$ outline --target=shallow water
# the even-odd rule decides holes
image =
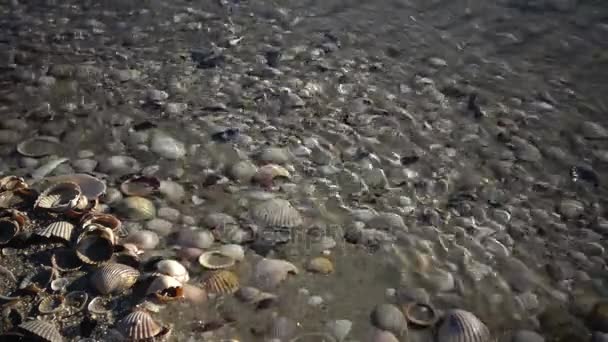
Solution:
[[[423,291],[436,309],[463,308],[478,315],[496,336],[507,341],[518,328],[536,331],[550,341],[587,340],[598,327],[585,320],[593,304],[606,296],[606,187],[603,181],[608,161],[608,144],[606,91],[608,34],[607,7],[602,1],[581,0],[421,1],[394,0],[270,1],[87,1],[10,1],[0,4],[0,127],[0,171],[28,178],[52,157],[27,158],[14,151],[18,143],[34,136],[56,136],[62,143],[55,156],[70,159],[50,171],[50,175],[93,171],[115,189],[122,174],[141,172],[182,185],[185,194],[158,193],[150,197],[157,208],[170,207],[180,211],[167,230],[158,229],[161,244],[143,255],[175,258],[181,247],[172,236],[190,226],[206,231],[208,214],[221,212],[233,216],[241,226],[254,223],[252,207],[265,197],[287,198],[302,214],[303,224],[289,231],[290,242],[267,248],[248,243],[247,258],[235,268],[242,285],[249,285],[258,254],[288,260],[301,270],[272,292],[280,297],[277,305],[257,312],[229,295],[210,299],[206,304],[176,303],[163,308],[155,317],[174,326],[173,338],[178,341],[221,340],[266,341],[269,334],[250,332],[274,322],[273,313],[297,322],[296,334],[326,330],[326,322],[342,318],[354,322],[347,341],[368,341],[373,330],[369,315],[378,303],[406,304],[405,291]],[[269,188],[229,178],[232,165],[246,159],[259,166],[269,161],[284,165],[292,176],[290,180],[275,180]],[[38,245],[0,259],[20,279],[43,247]],[[154,150],[152,133],[156,128],[183,143],[184,152],[173,159]],[[327,276],[305,271],[308,260],[324,253],[333,261],[335,271]],[[137,163],[121,170],[108,166],[108,156],[131,155]],[[194,285],[206,274],[196,261],[186,262]],[[212,134],[232,127],[240,132],[232,139],[221,141]],[[206,333],[204,322],[224,320],[230,315],[230,323]],[[430,330],[410,330],[409,340],[429,340]],[[259,152],[270,147],[281,147],[284,154],[262,158]],[[109,319],[90,335],[99,339],[115,321]],[[564,318],[563,330],[554,327],[545,312]],[[152,229],[144,223],[133,223],[129,230]],[[336,245],[320,247],[321,237],[331,238]],[[311,306],[310,296],[321,296],[323,303]],[[62,326],[68,337],[85,336]],[[88,170],[82,160],[99,163]],[[121,204],[114,202],[106,207],[111,211]]]

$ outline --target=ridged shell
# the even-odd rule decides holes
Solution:
[[[144,221],[152,219],[156,216],[156,209],[153,203],[149,200],[145,198],[137,196],[132,196],[124,199],[120,202],[116,208],[117,211],[128,220],[137,221]]]
[[[137,280],[140,274],[138,270],[126,265],[114,263],[110,263],[102,266],[98,269],[95,272],[91,277],[91,285],[100,293],[105,295],[111,293],[116,294],[120,293],[133,286]]]
[[[43,298],[40,302],[38,306],[38,311],[42,314],[49,314],[57,312],[63,309],[64,301],[65,303],[65,298],[61,295],[52,295]]]
[[[486,325],[472,313],[464,310],[454,309],[446,312],[441,322],[437,331],[437,342],[491,342],[491,337],[490,332]]]
[[[230,257],[225,255],[219,251],[209,251],[202,253],[199,257],[199,263],[205,268],[214,270],[218,269],[229,268],[235,264],[235,260]]]
[[[303,222],[302,217],[297,209],[292,206],[290,202],[284,199],[274,198],[273,199],[267,200],[254,206],[252,210],[252,216],[259,224],[274,227],[286,227],[290,228],[300,226]]]
[[[8,218],[0,218],[0,244],[5,244],[9,242],[18,234],[20,229],[18,223],[12,219]]]
[[[63,212],[73,208],[77,205],[79,199],[81,194],[81,188],[75,183],[65,182],[63,183],[58,183],[48,188],[39,195],[34,205],[35,208],[40,208],[58,212]]]
[[[76,246],[76,254],[81,261],[87,264],[95,265],[97,264],[101,264],[110,260],[113,254],[114,248],[111,240],[102,236],[90,235],[79,240]]]
[[[131,341],[138,341],[152,338],[160,334],[163,330],[160,324],[154,320],[150,314],[143,310],[136,310],[121,319],[116,326],[117,331],[124,337]]]
[[[81,220],[82,227],[86,229],[88,226],[93,225],[105,227],[110,229],[114,231],[119,231],[122,226],[122,222],[117,218],[114,215],[101,213],[89,213],[84,216]]]
[[[184,283],[189,280],[189,275],[187,269],[179,262],[175,260],[160,260],[156,265],[157,271],[161,273],[172,277],[179,281],[179,282]]]
[[[93,201],[95,200],[105,193],[107,188],[105,182],[91,175],[80,173],[82,174],[73,174],[48,177],[41,180],[36,184],[36,187],[45,187],[56,183],[71,182],[79,185],[83,195],[87,197],[88,200]]]
[[[61,342],[65,340],[53,323],[47,321],[37,320],[33,320],[22,323],[19,327],[23,330],[38,337],[44,341],[53,342]]]
[[[62,148],[60,141],[56,138],[51,136],[41,136],[28,139],[18,144],[16,149],[18,153],[24,156],[37,158],[54,154],[57,154]]]
[[[74,226],[72,223],[65,221],[58,221],[50,224],[45,228],[36,234],[45,237],[50,238],[54,237],[63,239],[70,242],[74,228]]]
[[[202,282],[202,287],[206,290],[211,293],[222,294],[233,294],[238,290],[240,285],[238,276],[234,273],[226,270],[221,270],[213,272],[205,278]]]

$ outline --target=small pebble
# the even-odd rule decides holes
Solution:
[[[320,296],[311,296],[308,300],[308,305],[313,306],[320,306],[324,301],[322,297]]]

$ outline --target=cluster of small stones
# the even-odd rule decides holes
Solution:
[[[249,336],[252,326],[266,326],[283,339],[298,330],[331,331],[335,339],[391,341],[390,332],[375,332],[368,315],[378,304],[388,302],[397,307],[411,301],[431,303],[439,309],[462,307],[480,316],[496,335],[508,334],[516,342],[553,340],[569,341],[608,340],[605,236],[608,232],[603,176],[608,162],[608,131],[600,120],[608,109],[599,99],[605,89],[587,90],[583,80],[604,80],[600,67],[604,62],[608,27],[600,16],[604,4],[560,0],[483,2],[413,1],[413,8],[390,1],[370,2],[330,1],[312,6],[289,0],[278,6],[256,1],[150,1],[145,5],[128,1],[13,1],[0,7],[0,25],[6,34],[0,45],[0,172],[36,179],[75,172],[93,173],[113,184],[102,203],[107,210],[120,212],[125,202],[118,187],[122,176],[136,173],[160,178],[160,194],[152,199],[156,210],[145,217],[126,217],[125,227],[138,237],[148,256],[179,257],[192,271],[197,254],[219,244],[212,230],[236,226],[239,234],[221,237],[234,243],[247,243],[247,232],[265,230],[249,217],[253,203],[276,197],[287,198],[305,218],[300,228],[290,230],[286,245],[278,233],[250,246],[254,253],[287,260],[313,272],[296,275],[277,290],[282,302],[266,315],[237,316],[237,323],[211,331],[205,323],[216,310],[167,310],[166,316],[177,320],[176,335],[187,338]],[[58,137],[61,148],[41,157],[19,156],[15,145],[36,135]],[[292,177],[258,184],[251,181],[261,165],[270,163],[284,166]],[[232,319],[236,310],[226,301],[226,315]]]

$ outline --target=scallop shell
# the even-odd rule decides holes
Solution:
[[[206,268],[214,270],[219,269],[229,268],[235,264],[235,260],[230,257],[225,255],[219,251],[207,251],[200,255],[198,260],[201,265]]]
[[[45,228],[41,231],[36,234],[48,238],[52,238],[54,237],[62,239],[66,241],[70,241],[71,239],[74,228],[74,226],[72,223],[65,221],[58,221],[50,224]]]
[[[59,139],[51,136],[40,136],[32,138],[26,140],[17,145],[16,151],[24,156],[36,158],[56,154],[61,151],[62,147]]]
[[[64,305],[69,309],[73,311],[79,311],[83,310],[86,305],[88,300],[88,296],[87,292],[83,291],[73,291],[65,295],[65,300]]]
[[[151,339],[160,334],[163,330],[162,326],[152,318],[152,316],[147,312],[143,310],[135,310],[124,317],[117,323],[116,328],[119,333],[125,338],[131,341],[137,341]]]
[[[71,249],[64,248],[55,250],[51,258],[51,263],[54,268],[60,271],[71,271],[79,269],[82,265],[82,261],[78,257],[75,251]]]
[[[120,188],[123,193],[127,196],[146,196],[151,195],[158,192],[160,188],[160,182],[158,178],[151,176],[135,176],[128,179],[121,184]]]
[[[238,290],[240,285],[238,276],[234,273],[226,270],[221,270],[213,272],[206,277],[202,282],[202,287],[206,290],[211,293],[222,294],[233,294]]]
[[[291,228],[299,226],[303,223],[302,217],[297,209],[291,205],[289,201],[279,198],[272,198],[274,199],[267,200],[254,206],[252,210],[252,217],[260,224],[275,227],[284,227]]]
[[[149,200],[145,198],[137,196],[132,196],[123,199],[118,205],[116,209],[119,213],[127,219],[133,221],[144,221],[152,219],[156,216],[156,209],[153,203]]]
[[[464,310],[454,309],[446,312],[442,319],[436,334],[437,342],[491,342],[491,337],[490,332],[486,325],[472,313]]]
[[[36,183],[36,188],[44,188],[52,184],[69,182],[78,184],[84,196],[86,196],[89,201],[93,201],[97,199],[106,192],[107,188],[105,182],[91,175],[79,173],[81,174],[73,174],[48,177],[43,179]]]
[[[95,271],[90,280],[92,286],[100,293],[104,295],[109,294],[118,294],[132,287],[138,279],[140,272],[132,267],[126,265],[115,263],[111,263],[109,264],[105,264]]]
[[[298,274],[299,272],[296,266],[285,260],[265,258],[257,262],[253,272],[253,282],[265,290],[273,289],[286,279],[289,274]]]
[[[81,224],[83,228],[87,229],[91,225],[97,226],[101,226],[110,229],[114,231],[119,231],[122,226],[122,222],[117,218],[114,215],[101,213],[90,213],[83,216],[81,220]]]
[[[156,263],[156,267],[157,271],[161,273],[172,277],[179,281],[179,282],[184,283],[189,280],[189,275],[187,269],[179,262],[175,260],[162,260]]]
[[[8,218],[0,218],[0,244],[5,244],[9,242],[19,233],[20,229],[19,224],[15,220]]]
[[[100,315],[104,315],[109,313],[113,311],[117,306],[116,301],[111,298],[101,297],[94,297],[87,306],[87,310],[91,313]]]
[[[65,298],[61,295],[52,295],[43,298],[40,302],[38,306],[38,311],[42,314],[48,314],[55,313],[63,309]]]
[[[95,228],[83,232],[79,237],[75,248],[78,258],[88,264],[100,264],[111,259],[114,249],[115,238],[113,232],[107,228]]]
[[[61,335],[58,330],[53,323],[47,321],[39,320],[33,320],[22,323],[19,328],[31,334],[36,336],[44,341],[53,342],[63,342],[64,338]]]
[[[34,204],[34,208],[40,208],[58,212],[64,212],[75,207],[77,204],[81,194],[81,189],[76,183],[68,182],[58,183],[48,188],[41,193]]]

